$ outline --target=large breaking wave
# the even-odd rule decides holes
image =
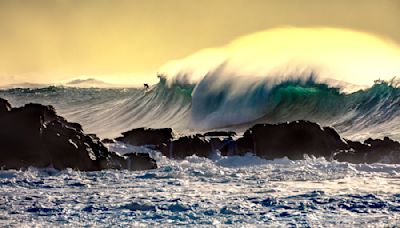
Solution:
[[[400,89],[394,80],[390,81],[374,80],[384,76],[386,80],[400,72],[400,48],[395,44],[372,35],[343,29],[321,28],[281,28],[261,32],[240,38],[223,47],[203,50],[186,58],[169,62],[160,68],[160,82],[147,90],[138,88],[121,89],[54,87],[3,90],[0,94],[14,105],[22,105],[29,102],[34,102],[54,105],[60,114],[72,121],[80,122],[86,131],[96,133],[103,137],[115,137],[123,131],[136,127],[171,127],[182,133],[188,133],[213,129],[229,129],[241,131],[256,123],[263,122],[278,122],[304,119],[335,127],[343,135],[354,139],[387,136],[400,140],[399,116],[400,112]]]
[[[22,105],[29,102],[34,102],[54,105],[60,114],[73,121],[81,123],[86,131],[98,134],[103,137],[114,137],[123,131],[136,127],[173,127],[178,133],[199,132],[212,129],[230,129],[240,131],[260,122],[279,122],[303,119],[314,121],[335,127],[340,133],[347,137],[360,139],[371,136],[375,137],[390,136],[396,139],[400,139],[400,89],[394,82],[377,81],[373,86],[353,92],[343,92],[343,87],[335,87],[327,83],[317,82],[315,74],[311,73],[308,77],[295,78],[284,80],[277,83],[263,78],[255,80],[242,79],[219,81],[212,75],[208,75],[196,84],[185,83],[183,80],[167,83],[166,79],[161,77],[159,83],[153,86],[148,90],[135,88],[121,89],[80,88],[62,87],[28,88],[18,88],[2,90],[0,96],[6,98],[14,105]]]
[[[138,225],[178,224],[237,225],[256,224],[301,226],[349,224],[353,225],[398,224],[400,195],[396,191],[399,181],[400,166],[391,164],[353,164],[310,158],[300,161],[291,161],[285,158],[269,161],[248,154],[242,157],[214,155],[211,160],[192,156],[180,161],[169,159],[157,153],[152,154],[160,168],[154,170],[134,172],[119,171],[85,172],[28,169],[27,171],[0,171],[0,202],[6,206],[0,207],[0,217],[5,218],[4,224],[14,224],[18,221],[26,221],[49,225],[50,220],[58,224],[120,224]],[[261,49],[267,53],[267,58],[259,53],[260,45],[252,38],[243,43],[250,46],[234,45],[233,49],[218,51],[217,55],[204,55],[178,67],[176,72],[167,70],[168,77],[160,77],[160,81],[148,89],[138,88],[79,88],[59,86],[50,86],[39,88],[12,88],[0,90],[0,97],[7,98],[14,107],[31,102],[54,105],[59,114],[72,121],[81,123],[86,133],[95,133],[102,137],[117,137],[121,132],[137,127],[172,127],[179,133],[185,134],[215,129],[231,129],[239,132],[259,122],[270,123],[304,119],[335,127],[343,137],[354,139],[378,138],[387,136],[400,141],[400,88],[397,80],[372,82],[382,76],[390,76],[399,72],[399,58],[380,53],[382,45],[377,45],[374,52],[366,57],[364,51],[336,61],[343,53],[332,54],[332,48],[322,50],[322,42],[316,49],[313,44],[322,40],[319,31],[311,33],[311,45],[298,47],[288,41],[284,53],[302,53],[312,47],[306,59],[313,53],[325,63],[315,68],[315,62],[311,61],[303,65],[284,61],[279,53],[270,53],[281,40],[282,36],[266,40],[269,44]],[[146,152],[150,149],[117,143],[109,145],[110,150],[123,154],[135,151]],[[326,69],[335,65],[339,67],[332,80],[327,79]],[[345,45],[345,54],[350,53],[348,46],[357,47],[359,39],[354,39],[350,45]],[[322,38],[328,38],[338,33],[330,31]],[[369,86],[354,86],[360,82]],[[375,42],[367,37],[368,44]],[[64,189],[60,197],[60,187]]]

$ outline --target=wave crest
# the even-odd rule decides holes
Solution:
[[[349,93],[328,83],[319,82],[314,72],[305,77],[295,77],[282,81],[276,81],[264,78],[222,80],[217,76],[219,72],[214,72],[196,84],[178,81],[169,84],[165,78],[160,77],[160,82],[147,90],[134,88],[126,89],[108,89],[52,87],[33,89],[12,89],[0,91],[0,96],[6,98],[15,106],[22,105],[29,102],[33,102],[54,105],[60,114],[72,121],[80,122],[87,132],[96,133],[103,137],[116,137],[121,132],[137,127],[171,127],[182,133],[201,131],[213,129],[227,129],[241,131],[257,123],[274,123],[302,119],[318,122],[324,125],[334,126],[343,136],[353,139],[361,139],[371,136],[375,138],[385,136],[400,140],[400,128],[397,124],[400,120],[400,90],[397,79],[387,82],[377,80],[375,84],[368,88]]]

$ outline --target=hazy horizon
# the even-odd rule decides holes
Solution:
[[[170,61],[183,58],[203,49],[221,47],[242,36],[279,27],[333,27],[365,32],[400,44],[400,32],[397,28],[397,23],[400,19],[399,15],[400,3],[394,0],[376,1],[346,1],[324,2],[311,0],[307,1],[263,1],[259,0],[247,1],[242,0],[226,1],[202,1],[195,4],[181,0],[159,1],[127,1],[123,0],[111,1],[40,0],[36,1],[19,1],[5,0],[0,2],[0,74],[2,85],[22,82],[37,83],[52,83],[79,78],[94,78],[117,84],[140,84],[144,82],[153,83],[157,81],[155,74],[163,65]]]

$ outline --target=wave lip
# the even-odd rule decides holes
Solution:
[[[400,130],[395,122],[399,120],[400,108],[400,90],[396,78],[388,82],[376,79],[374,86],[352,92],[346,92],[340,87],[336,87],[326,82],[320,82],[314,72],[307,77],[292,77],[288,80],[276,81],[268,79],[263,79],[242,81],[234,79],[230,80],[221,80],[213,74],[207,75],[195,88],[193,92],[191,115],[192,124],[198,129],[219,129],[217,128],[240,130],[258,123],[275,123],[302,119],[333,126],[348,137],[369,136],[382,137],[388,135],[394,137],[399,137]]]
[[[373,86],[353,92],[345,92],[342,87],[338,87],[334,84],[319,81],[315,73],[311,72],[308,76],[293,76],[287,80],[276,80],[261,78],[246,80],[242,78],[222,79],[218,77],[218,72],[212,72],[197,84],[191,84],[184,81],[169,82],[164,78],[160,77],[160,82],[147,90],[135,88],[118,89],[92,88],[75,88],[54,86],[41,88],[14,88],[0,91],[0,96],[6,98],[15,106],[21,106],[30,102],[54,105],[60,114],[71,120],[82,124],[86,132],[95,133],[103,137],[114,138],[122,132],[135,128],[144,127],[158,128],[172,127],[179,133],[200,132],[219,129],[226,130],[232,130],[241,132],[257,123],[275,123],[303,119],[334,127],[344,136],[351,139],[365,139],[369,137],[379,138],[387,136],[400,140],[400,128],[397,123],[400,119],[400,89],[394,80],[387,82],[377,80]]]

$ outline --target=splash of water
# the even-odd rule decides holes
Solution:
[[[199,82],[208,74],[217,70],[219,78],[245,77],[246,79],[253,78],[269,78],[278,81],[283,81],[294,75],[298,76],[309,76],[301,72],[313,70],[318,73],[318,80],[324,81],[328,79],[335,81],[341,81],[358,85],[371,85],[376,78],[389,79],[400,72],[400,49],[398,45],[389,40],[378,37],[371,34],[344,29],[332,28],[277,28],[241,37],[222,47],[202,50],[183,59],[171,61],[162,66],[160,71],[172,78],[184,79],[193,82]]]

